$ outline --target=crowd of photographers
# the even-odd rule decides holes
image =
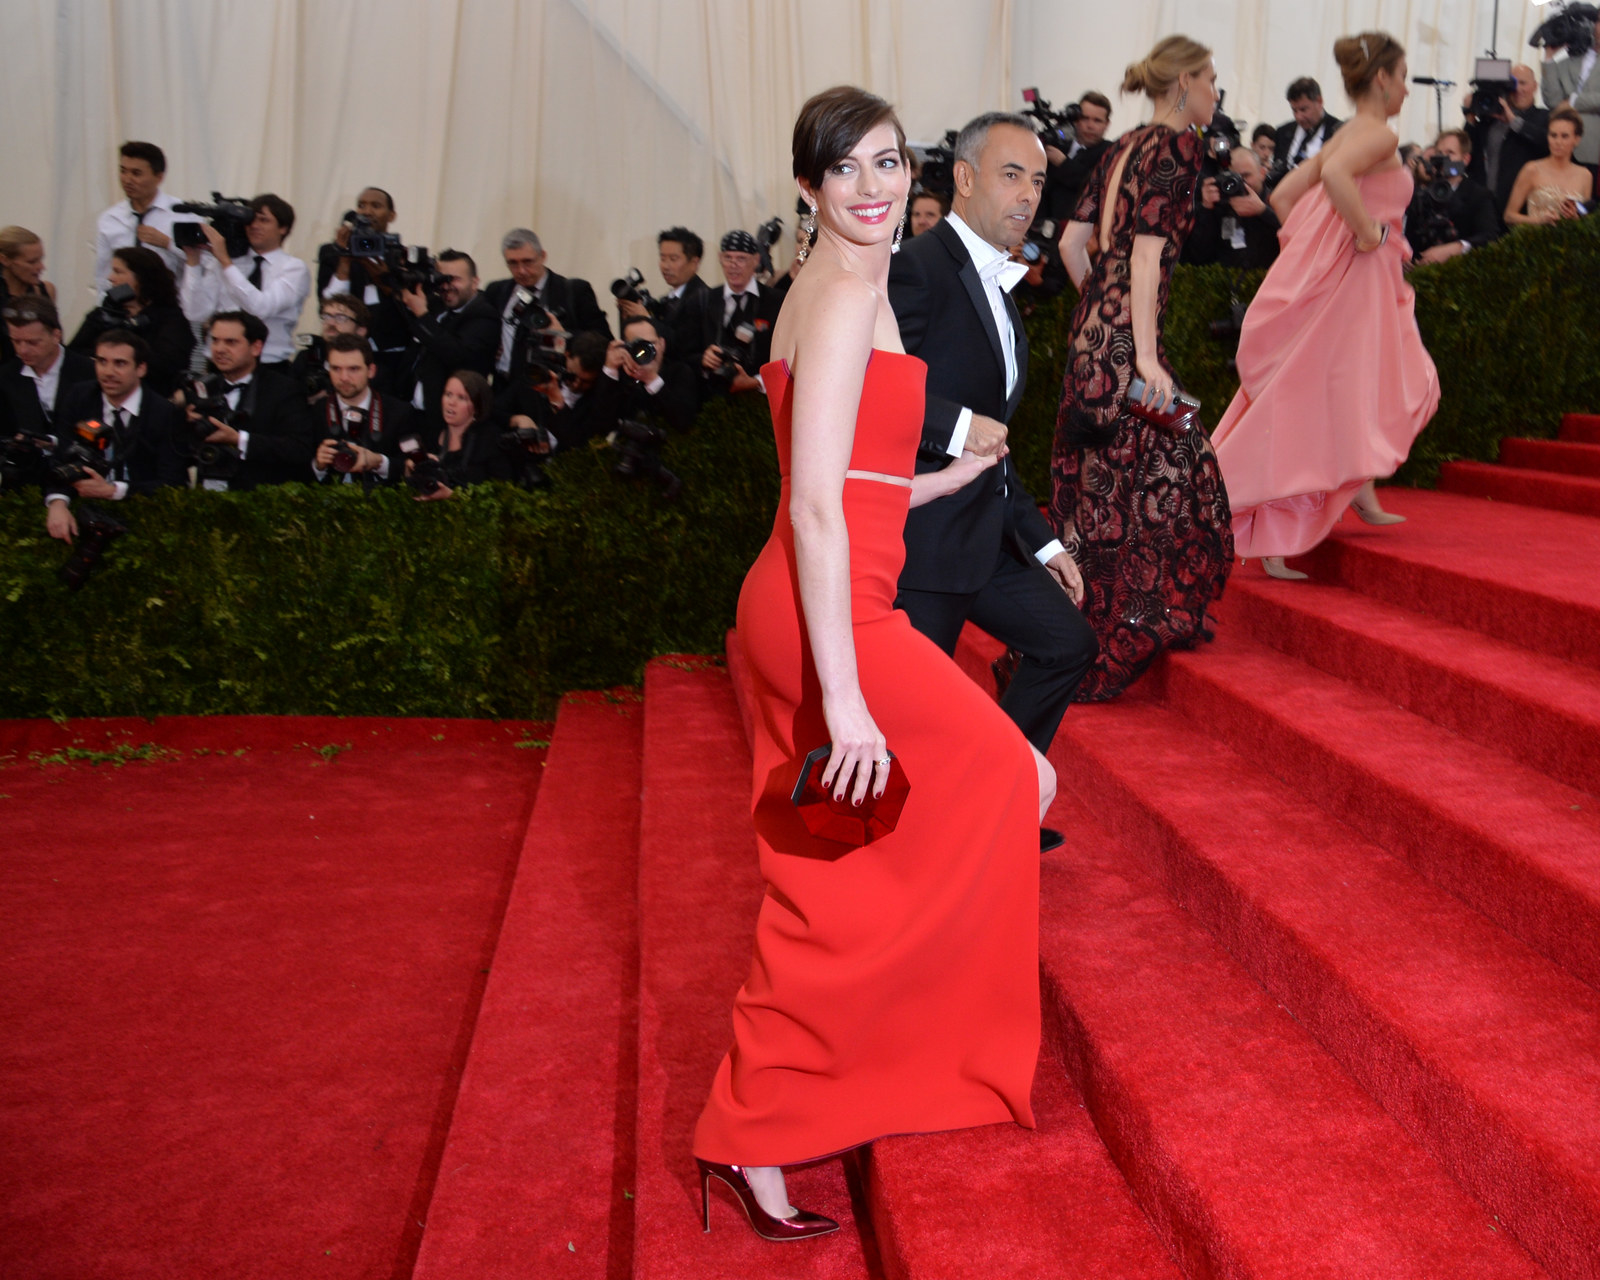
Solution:
[[[483,285],[472,254],[407,245],[391,229],[398,212],[388,191],[369,186],[315,255],[319,333],[296,338],[296,327],[313,286],[311,267],[286,249],[296,211],[278,195],[182,204],[162,190],[166,159],[157,145],[128,141],[119,152],[120,201],[98,219],[94,269],[102,297],[68,340],[44,271],[44,244],[20,226],[0,230],[0,489],[37,488],[51,535],[80,545],[63,576],[77,584],[120,522],[78,498],[110,503],[171,484],[232,491],[289,483],[409,487],[418,501],[437,501],[491,478],[537,489],[563,454],[604,439],[615,470],[677,495],[681,482],[662,462],[662,445],[715,397],[760,395],[773,322],[801,261],[776,272],[771,257],[782,220],[722,235],[717,260],[725,284],[709,287],[700,276],[705,244],[695,232],[676,226],[658,234],[659,291],[636,269],[610,284],[615,324],[587,281],[552,271],[538,235],[510,229],[498,245],[506,276]],[[1590,214],[1600,134],[1600,75],[1594,74],[1600,11],[1571,3],[1548,23],[1542,78],[1526,66],[1484,62],[1463,105],[1466,125],[1402,150],[1417,182],[1404,230],[1420,262],[1436,262],[1484,246],[1517,222],[1547,222]],[[1263,268],[1277,256],[1279,225],[1269,197],[1278,180],[1319,151],[1341,122],[1326,111],[1318,83],[1301,77],[1288,86],[1289,122],[1245,130],[1219,109],[1210,131],[1186,261]],[[1048,180],[1030,236],[1015,254],[1029,269],[1014,295],[1025,312],[1066,285],[1056,245],[1096,166],[1113,143],[1111,100],[1095,90],[1059,111],[1030,88],[1023,95],[1048,154]],[[950,208],[950,138],[919,156],[907,234],[926,233]]]

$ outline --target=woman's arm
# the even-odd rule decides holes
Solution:
[[[1509,225],[1539,223],[1548,220],[1530,215],[1524,212],[1524,207],[1537,178],[1536,162],[1529,162],[1523,166],[1519,172],[1504,212],[1504,220]]]
[[[1134,236],[1131,260],[1131,306],[1136,370],[1147,386],[1146,403],[1159,406],[1169,402],[1174,390],[1172,380],[1158,360],[1158,337],[1156,323],[1157,300],[1161,273],[1161,257],[1166,241],[1161,235],[1138,234]]]
[[[1069,221],[1064,228],[1059,243],[1061,259],[1075,289],[1081,294],[1084,279],[1090,268],[1088,245],[1095,232],[1094,224],[1074,221]]]
[[[1303,162],[1291,171],[1277,184],[1270,198],[1271,207],[1281,222],[1287,222],[1294,205],[1321,178],[1323,155],[1320,150],[1316,155]]]
[[[1376,248],[1384,226],[1371,216],[1360,196],[1355,180],[1394,154],[1398,144],[1396,135],[1385,127],[1359,127],[1361,121],[1345,126],[1349,133],[1321,165],[1321,179],[1330,202],[1362,248]]]
[[[841,797],[853,781],[852,799],[861,802],[872,780],[873,762],[885,756],[885,741],[869,712],[860,688],[852,631],[848,532],[841,502],[880,299],[874,289],[856,276],[841,273],[817,292],[793,357],[790,516],[794,537],[799,594],[832,749],[821,783]],[[873,792],[880,795],[888,777],[884,773]]]
[[[960,457],[939,471],[919,474],[912,477],[910,507],[915,508],[958,491],[975,479],[984,471],[996,465],[1008,451],[1004,446],[997,453],[981,457],[965,449]]]

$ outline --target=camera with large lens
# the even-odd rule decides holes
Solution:
[[[1211,122],[1205,129],[1203,135],[1201,178],[1215,180],[1221,199],[1226,200],[1247,194],[1249,189],[1242,176],[1232,171],[1232,152],[1243,144],[1242,134],[1235,121],[1222,110],[1225,93],[1219,93],[1218,103]]]
[[[921,148],[919,153],[921,165],[917,186],[919,192],[940,196],[947,200],[953,197],[954,189],[953,165],[954,161],[954,147],[958,136],[956,130],[947,130],[938,146]]]
[[[51,484],[65,488],[94,475],[103,478],[111,470],[104,454],[113,442],[113,432],[109,426],[97,420],[87,420],[77,423],[71,435],[63,438],[54,453],[46,462],[46,474]]]
[[[72,553],[67,560],[58,570],[58,577],[69,590],[79,590],[98,564],[111,541],[127,532],[127,527],[116,519],[93,507],[84,505],[77,514],[77,536]]]
[[[511,319],[514,325],[513,345],[523,351],[525,360],[531,365],[562,375],[566,374],[565,343],[570,334],[561,324],[557,315],[540,304],[532,290],[519,286],[514,289]]]
[[[773,268],[771,253],[772,246],[782,237],[783,220],[777,215],[756,227],[754,238],[758,246],[758,274],[764,277],[772,274]]]
[[[344,256],[360,259],[375,260],[386,260],[391,250],[402,248],[401,236],[380,232],[369,218],[353,210],[346,210],[340,222],[349,229],[348,244],[339,252]]]
[[[636,338],[624,342],[624,349],[631,360],[637,365],[643,367],[654,363],[658,355],[658,347],[652,340]]]
[[[1542,48],[1566,48],[1569,57],[1582,58],[1593,47],[1594,25],[1600,15],[1600,11],[1595,5],[1586,3],[1567,3],[1538,26],[1529,36],[1529,45]]]
[[[148,333],[151,323],[148,315],[142,312],[135,314],[128,310],[129,304],[136,300],[136,290],[129,284],[119,284],[111,288],[104,296],[100,305],[90,317],[90,323],[97,332],[119,327],[140,334]]]
[[[530,491],[548,486],[549,480],[544,469],[544,461],[556,444],[555,438],[547,428],[537,425],[507,428],[500,435],[499,444],[509,463],[513,480],[518,486]]]
[[[609,440],[619,456],[612,470],[616,475],[628,478],[653,479],[662,487],[664,498],[675,499],[682,490],[682,480],[663,465],[660,453],[668,437],[660,429],[634,419],[620,418]]]
[[[628,302],[643,305],[652,316],[657,316],[663,308],[662,302],[654,298],[644,284],[644,276],[636,267],[630,267],[625,276],[612,281],[610,287],[611,295],[619,302]]]
[[[324,440],[334,440],[334,451],[329,464],[330,469],[342,475],[347,474],[354,470],[360,458],[360,450],[356,442],[366,419],[361,411],[347,406],[340,406],[340,412],[336,415],[334,426],[325,428]]]
[[[256,215],[244,199],[223,197],[220,192],[212,191],[212,202],[180,202],[173,206],[174,212],[192,214],[205,219],[222,235],[229,255],[235,258],[245,258],[251,251],[245,231]],[[173,229],[173,243],[180,249],[205,247],[208,242],[200,226],[192,222],[176,222]]]
[[[57,445],[56,437],[29,432],[19,432],[0,439],[0,492],[38,484],[44,478],[46,461]]]
[[[397,237],[391,237],[394,241],[383,255],[394,287],[403,291],[419,288],[428,294],[435,294],[450,278],[438,269],[436,260],[424,246],[403,246]]]
[[[430,496],[449,483],[443,464],[436,458],[428,454],[421,436],[414,434],[403,437],[397,444],[403,459],[411,464],[405,476],[405,483],[421,497]]]
[[[1076,139],[1075,127],[1082,115],[1081,104],[1071,103],[1059,110],[1054,109],[1034,86],[1022,89],[1022,96],[1026,105],[1023,113],[1036,121],[1036,132],[1043,144],[1068,152]]]
[[[1501,99],[1514,99],[1518,86],[1512,74],[1512,63],[1508,60],[1489,58],[1475,59],[1474,77],[1470,82],[1473,92],[1466,114],[1479,120],[1488,121],[1502,118]]]
[[[1414,251],[1419,254],[1432,247],[1459,239],[1459,234],[1449,214],[1449,207],[1454,193],[1453,180],[1464,177],[1466,166],[1444,155],[1436,155],[1423,161],[1420,177],[1406,223],[1407,238]]]
[[[747,321],[735,327],[730,338],[719,344],[722,355],[722,363],[715,369],[706,371],[706,376],[713,385],[729,391],[735,378],[741,372],[753,375],[754,346],[756,335],[754,327]]]
[[[190,421],[186,452],[196,467],[201,480],[228,480],[237,474],[241,461],[238,448],[221,442],[212,442],[207,438],[217,430],[210,418],[237,430],[246,428],[249,420],[248,411],[230,409],[225,394],[213,394],[202,380],[196,380],[186,401],[199,415],[197,419]]]

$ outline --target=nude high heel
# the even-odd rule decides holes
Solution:
[[[1288,568],[1283,557],[1263,557],[1261,561],[1264,571],[1271,577],[1283,580],[1307,580],[1310,576],[1303,572]]]
[[[1405,522],[1407,517],[1384,511],[1378,501],[1374,485],[1369,481],[1352,498],[1351,507],[1364,523],[1377,526],[1392,525]]]
[[[806,1239],[838,1231],[840,1224],[832,1219],[796,1208],[791,1216],[779,1219],[766,1212],[759,1203],[742,1166],[717,1164],[697,1158],[701,1182],[703,1231],[710,1232],[709,1181],[714,1176],[731,1189],[739,1200],[756,1234],[764,1239],[778,1242]]]

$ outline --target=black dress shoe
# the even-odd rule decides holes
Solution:
[[[1061,847],[1064,843],[1064,835],[1059,831],[1046,827],[1040,827],[1040,852],[1045,853]]]

